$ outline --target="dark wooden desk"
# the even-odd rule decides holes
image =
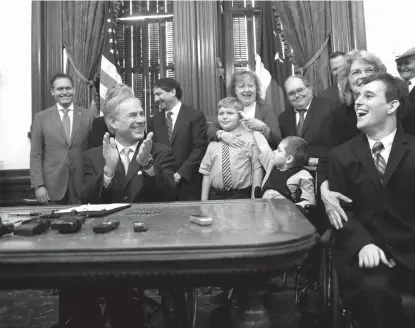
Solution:
[[[51,230],[40,236],[28,237],[6,235],[0,238],[0,288],[34,288],[57,287],[72,280],[76,284],[121,281],[134,285],[141,284],[146,287],[214,285],[231,285],[264,283],[268,276],[291,268],[300,263],[317,240],[315,229],[291,202],[284,200],[259,200],[246,200],[145,204],[137,204],[120,212],[114,213],[105,218],[88,218],[81,231],[75,234],[63,235]],[[118,229],[107,234],[93,234],[92,227],[97,223],[108,218],[119,219],[121,224]],[[213,226],[201,227],[189,222],[190,214],[202,214],[213,217]],[[53,207],[0,208],[0,215],[5,218],[12,210],[49,212]],[[148,232],[137,233],[133,232],[133,221],[144,220],[148,227]]]

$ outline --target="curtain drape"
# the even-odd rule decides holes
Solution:
[[[73,78],[76,90],[74,101],[76,105],[88,108],[91,100],[92,99],[88,99],[92,81],[99,63],[104,43],[104,32],[105,22],[109,9],[109,1],[62,1],[63,33],[63,44],[66,50],[68,57],[68,74]]]
[[[331,33],[331,20],[330,1],[273,1],[277,13],[283,24],[285,34],[289,43],[293,49],[293,53],[296,63],[301,67],[308,66],[303,73],[309,80],[315,94],[319,93],[326,89],[330,83],[329,58],[329,52],[327,40]]]
[[[180,84],[183,90],[183,102],[205,113],[208,120],[212,119],[216,114],[216,108],[220,95],[220,86],[219,75],[216,65],[216,59],[218,55],[218,24],[217,1],[173,1],[174,22],[175,64],[175,77]]]
[[[332,27],[331,50],[332,52],[337,51],[342,51],[347,52],[355,48],[359,49],[366,50],[366,42],[365,25],[363,1],[330,1],[330,9],[332,17]]]

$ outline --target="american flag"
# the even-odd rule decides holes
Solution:
[[[122,80],[117,68],[121,65],[118,60],[118,56],[116,36],[115,31],[115,23],[111,8],[110,7],[107,21],[106,19],[105,34],[106,34],[104,47],[103,49],[101,61],[100,82],[100,107],[102,112],[104,102],[107,90],[117,83],[122,83]]]

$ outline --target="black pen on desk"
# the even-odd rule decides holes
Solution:
[[[42,215],[42,213],[40,212],[31,212],[25,213],[21,212],[17,213],[16,212],[14,213],[10,213],[7,215],[12,216],[35,216]]]

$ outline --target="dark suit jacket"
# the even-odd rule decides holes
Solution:
[[[339,96],[339,91],[337,85],[333,85],[325,90],[320,94],[317,96],[324,98],[329,99],[331,103],[331,107],[336,107],[342,104]]]
[[[348,219],[343,228],[336,232],[336,238],[337,246],[344,251],[343,255],[349,262],[357,260],[357,255],[361,248],[370,243],[378,245],[388,256],[392,256],[398,263],[414,270],[415,266],[415,203],[413,199],[413,194],[415,183],[415,138],[404,133],[398,128],[392,147],[385,173],[383,187],[380,182],[369,147],[366,135],[361,134],[331,151],[329,177],[330,190],[342,193],[353,200],[352,206],[346,210]]]
[[[356,127],[357,123],[357,117],[354,108],[354,104],[348,106],[344,103],[339,106],[331,109],[328,120],[328,128],[326,131],[326,144],[330,150],[331,149],[343,143],[360,134],[362,132]],[[317,171],[318,179],[318,183],[320,184],[328,178],[329,164],[328,155],[320,158]]]
[[[178,200],[200,200],[201,186],[201,176],[198,172],[200,164],[205,154],[207,148],[208,142],[206,134],[207,130],[207,125],[205,115],[201,112],[182,104],[172,133],[171,145],[168,139],[168,134],[164,111],[160,111],[147,121],[148,132],[152,131],[154,133],[153,140],[160,143],[171,147],[174,155],[174,169],[182,178],[179,187],[179,191]]]
[[[109,132],[107,126],[105,122],[104,117],[98,117],[93,120],[92,124],[91,133],[89,141],[88,148],[89,149],[102,146],[103,142],[103,138],[106,132]]]
[[[270,130],[270,133],[267,139],[269,144],[270,144],[271,148],[276,149],[278,145],[281,140],[281,133],[277,117],[276,116],[271,108],[263,105],[261,106],[257,102],[255,112],[255,118],[267,124]],[[217,121],[210,125],[208,131],[208,137],[209,141],[216,141],[216,135],[217,131],[222,129]]]
[[[169,201],[175,200],[177,191],[174,180],[173,157],[171,151],[168,147],[153,142],[151,153],[154,160],[155,177],[148,176],[140,167],[135,158],[138,152],[141,142],[138,146],[129,167],[127,176],[125,176],[125,171],[120,159],[114,176],[108,188],[104,188],[103,183],[103,172],[105,164],[102,147],[93,148],[84,153],[84,174],[82,195],[83,203],[106,203],[129,202],[146,202]]]
[[[401,105],[399,109],[399,117],[403,128],[406,134],[407,133],[415,136],[415,89],[414,87]]]
[[[330,112],[330,101],[327,99],[314,96],[309,107],[304,123],[300,137],[306,140],[308,144],[308,152],[309,158],[312,157],[319,158],[327,155],[328,148],[324,131],[328,130],[328,119]],[[297,136],[296,125],[296,116],[293,108],[289,108],[280,114],[278,119],[282,137],[283,138],[290,136]]]
[[[69,201],[77,203],[80,202],[82,185],[82,154],[87,148],[93,117],[92,111],[76,106],[74,108],[71,136],[70,142],[67,140],[59,113],[56,105],[55,105],[36,114],[32,125],[30,161],[31,187],[44,184],[52,201],[59,201],[65,196],[70,180],[77,199]]]

